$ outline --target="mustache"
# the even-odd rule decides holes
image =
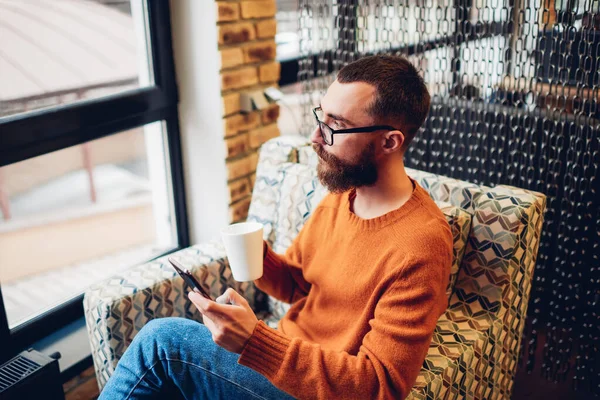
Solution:
[[[317,169],[318,177],[321,183],[331,192],[340,193],[356,187],[370,186],[376,183],[378,177],[378,173],[374,158],[375,145],[370,145],[364,149],[355,162],[350,162],[342,160],[325,150],[323,145],[317,143],[313,143],[312,147],[319,157],[319,163]]]
[[[314,150],[321,159],[325,162],[329,164],[337,164],[337,158],[330,154],[324,149],[322,145],[318,144],[313,144],[312,146]]]

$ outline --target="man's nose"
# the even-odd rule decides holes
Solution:
[[[312,143],[315,144],[325,145],[325,143],[322,137],[320,129],[318,125],[317,125],[313,131],[310,137]]]

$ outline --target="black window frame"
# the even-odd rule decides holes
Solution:
[[[159,121],[164,121],[167,133],[167,140],[173,195],[174,214],[177,230],[177,246],[164,254],[190,246],[186,209],[181,148],[177,107],[178,98],[173,57],[169,1],[145,0],[154,82],[153,86],[126,91],[108,96],[6,117],[0,120],[0,167],[20,161],[104,137],[118,134],[126,130]],[[10,330],[1,291],[2,286],[0,281],[0,363],[29,347],[34,343],[84,316],[82,294],[53,309],[41,314]]]

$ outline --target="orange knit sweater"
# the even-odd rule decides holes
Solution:
[[[264,276],[254,283],[267,294],[293,305],[275,330],[260,321],[237,361],[266,376],[277,387],[299,399],[404,399],[410,392],[426,356],[436,322],[447,306],[445,290],[449,277],[452,253],[452,236],[444,216],[425,191],[417,183],[410,199],[400,208],[377,218],[366,220],[360,218],[350,211],[355,192],[338,195],[330,194],[321,202],[284,256],[277,255],[265,244]]]

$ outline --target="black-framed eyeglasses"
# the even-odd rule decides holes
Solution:
[[[380,125],[365,127],[361,127],[348,129],[344,129],[336,130],[330,127],[319,118],[319,115],[323,116],[323,112],[321,107],[317,107],[312,110],[320,130],[322,138],[327,145],[332,146],[333,144],[333,136],[336,134],[368,133],[371,133],[380,130],[400,130],[391,126],[385,125]]]

